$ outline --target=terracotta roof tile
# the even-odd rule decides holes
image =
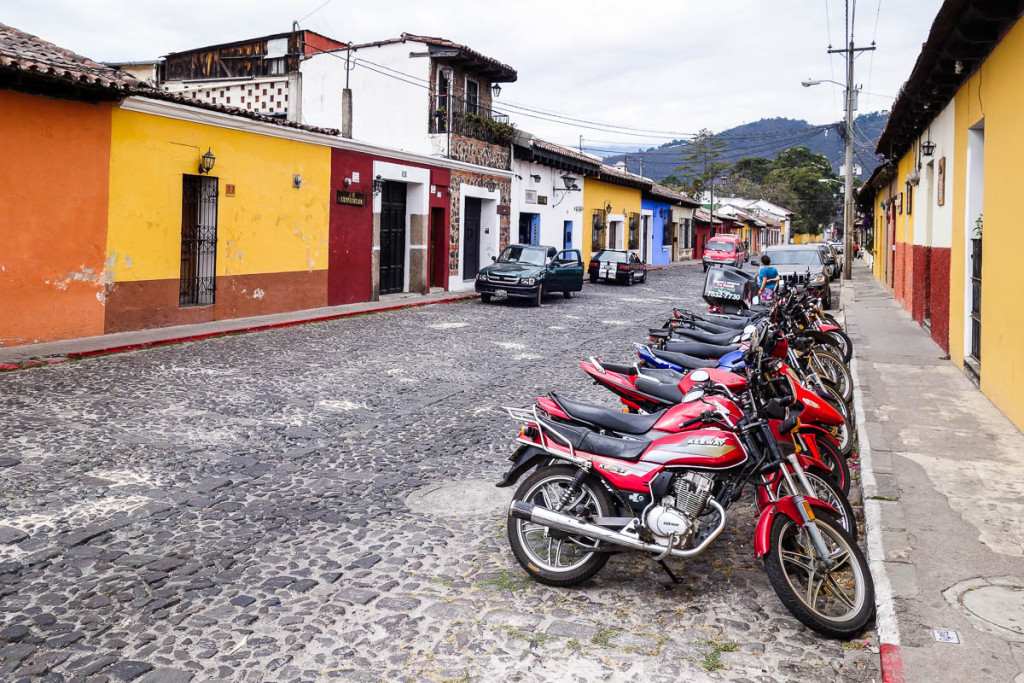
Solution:
[[[7,25],[0,23],[0,70],[17,71],[43,80],[56,81],[83,88],[96,90],[123,91],[146,87],[144,83],[127,73],[102,64]]]

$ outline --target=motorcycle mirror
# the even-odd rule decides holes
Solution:
[[[684,395],[682,401],[683,403],[687,403],[697,401],[703,398],[704,394],[703,390],[693,390]]]
[[[696,370],[691,372],[689,378],[690,376],[691,381],[699,383],[708,381],[711,378],[708,372],[704,370]]]

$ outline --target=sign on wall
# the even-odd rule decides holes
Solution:
[[[937,206],[943,206],[945,201],[945,157],[941,157],[938,163],[937,195]]]
[[[344,190],[337,190],[336,201],[338,204],[342,204],[358,206],[363,206],[365,203],[364,193]]]

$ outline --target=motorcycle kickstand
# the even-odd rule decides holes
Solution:
[[[682,579],[679,578],[671,569],[664,560],[658,560],[658,563],[665,572],[667,574],[674,584],[678,584],[682,583]]]

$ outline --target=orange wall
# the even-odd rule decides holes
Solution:
[[[5,161],[0,166],[0,311],[0,347],[103,334],[104,321],[103,288],[108,199],[111,105],[107,103],[93,105],[0,90],[0,147]]]

